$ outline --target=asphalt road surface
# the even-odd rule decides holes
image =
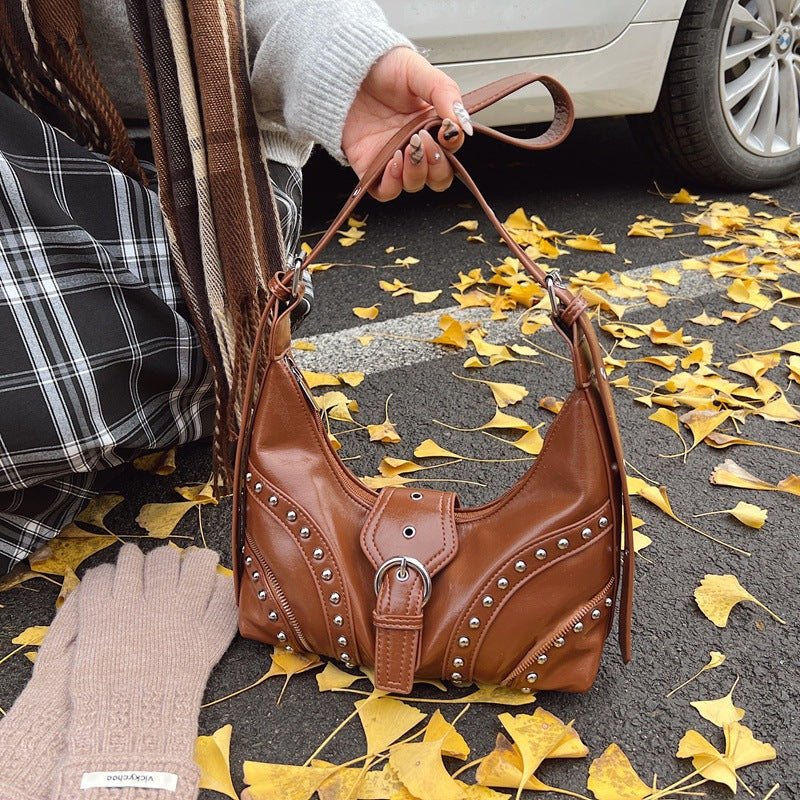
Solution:
[[[726,456],[773,484],[800,469],[798,455],[753,446],[721,451],[699,446],[686,461],[659,457],[677,450],[676,436],[647,418],[650,411],[621,390],[614,393],[629,462],[655,482],[666,486],[677,515],[753,554],[748,558],[691,532],[637,497],[633,511],[647,521],[644,531],[653,541],[637,564],[633,663],[623,667],[612,633],[594,688],[582,695],[539,693],[536,703],[576,726],[594,759],[613,741],[620,745],[646,783],[656,771],[663,786],[690,772],[689,762],[674,757],[683,732],[693,727],[722,748],[722,733],[700,717],[688,701],[722,697],[739,676],[733,701],[748,711],[742,722],[777,749],[777,761],[746,768],[740,773],[758,799],[779,782],[778,798],[800,797],[800,746],[798,742],[798,620],[797,495],[712,486],[707,478]],[[464,428],[480,425],[494,411],[484,392],[450,374],[525,384],[531,393],[521,404],[505,410],[537,423],[553,417],[536,406],[543,395],[565,396],[568,384],[567,364],[545,355],[540,365],[518,362],[472,372],[462,369],[466,351],[454,353],[417,341],[436,334],[439,315],[454,305],[448,288],[460,271],[495,263],[509,254],[467,190],[457,182],[447,193],[420,192],[383,205],[367,198],[356,213],[367,218],[366,237],[350,249],[332,243],[321,260],[372,265],[340,266],[315,274],[316,307],[297,335],[318,345],[316,352],[299,354],[304,368],[329,371],[362,370],[365,382],[348,392],[359,401],[361,423],[382,422],[386,398],[403,442],[390,446],[371,444],[364,433],[343,435],[344,452],[357,475],[375,475],[382,454],[410,458],[416,444],[429,437],[456,452],[505,457],[509,448],[480,434],[454,432],[433,420]],[[671,206],[657,193],[650,165],[641,157],[622,120],[581,121],[566,144],[549,153],[531,153],[492,141],[469,140],[459,154],[501,220],[520,206],[558,231],[601,232],[604,241],[617,243],[617,255],[575,251],[557,261],[563,273],[583,269],[641,274],[654,265],[712,252],[696,235],[673,239],[627,238],[628,227],[640,214],[678,221],[686,207]],[[201,734],[233,723],[232,768],[238,789],[244,759],[300,764],[352,709],[352,695],[318,693],[313,674],[292,679],[279,706],[275,706],[283,681],[273,679],[244,695],[202,711]],[[668,327],[715,341],[715,359],[728,364],[747,349],[762,350],[798,338],[768,325],[769,312],[745,323],[701,329],[686,320],[706,309],[711,316],[735,307],[724,297],[724,286],[688,275],[665,308],[633,307],[624,321],[649,323],[660,317]],[[130,470],[109,487],[127,498],[107,519],[118,533],[137,533],[134,517],[143,503],[178,499],[171,487],[207,478],[209,461],[204,442],[182,449],[177,473],[161,479]],[[306,169],[305,231],[311,244],[328,224],[355,183],[351,172],[316,154]],[[691,595],[706,573],[734,573],[748,590],[787,621],[784,627],[753,603],[737,606],[726,629],[718,629],[700,613]],[[497,464],[464,463],[448,475],[483,484],[432,484],[458,491],[463,505],[475,505],[500,495],[524,472],[529,461]],[[238,638],[212,676],[206,699],[218,698],[259,678],[269,662],[267,646]],[[48,584],[35,593],[20,588],[3,596],[2,643],[28,625],[48,623],[56,590]],[[490,751],[500,726],[497,706],[473,706],[458,724],[477,757]],[[589,760],[547,763],[537,774],[545,782],[585,794]],[[744,436],[800,451],[800,429],[751,417]],[[694,520],[692,514],[733,507],[740,499],[768,508],[769,518],[762,530],[751,530],[723,515]],[[203,511],[205,536],[229,564],[229,504]],[[31,665],[19,657],[0,666],[0,706],[7,708],[27,680]],[[434,304],[414,306],[409,297],[391,298],[377,283],[397,277],[420,290],[444,289]],[[364,752],[355,727],[346,729],[322,755],[334,762]],[[726,653],[728,660],[667,700],[667,692],[703,667],[712,649]],[[468,243],[466,232],[440,233],[463,219],[477,219],[487,244]],[[770,192],[786,209],[800,209],[800,181]],[[704,197],[761,206],[745,194],[706,192],[687,186]],[[375,321],[359,320],[350,309],[380,302],[380,314]],[[486,322],[490,342],[512,341],[508,326]],[[195,515],[189,515],[175,533],[199,537]],[[800,404],[798,386],[780,379],[791,403]],[[730,795],[726,788],[710,784],[702,789],[711,799]],[[782,319],[800,321],[798,307],[781,306]],[[420,259],[412,267],[392,266],[396,256]],[[800,292],[798,276],[788,276],[781,284]],[[465,318],[486,319],[486,309],[470,309]],[[380,333],[366,348],[353,337]],[[113,548],[93,558],[87,565],[113,558]],[[656,366],[644,376],[663,381],[665,373]],[[532,342],[546,345],[548,333],[539,332]],[[671,193],[681,187],[670,181],[659,188]]]

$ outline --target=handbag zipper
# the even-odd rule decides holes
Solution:
[[[297,641],[301,643],[306,652],[312,652],[312,649],[305,637],[294,613],[284,593],[273,572],[266,561],[260,549],[250,536],[246,533],[246,539],[250,547],[253,551],[258,561],[258,564],[266,578],[273,595],[276,597]]]
[[[538,657],[550,649],[557,640],[566,636],[583,617],[610,591],[615,579],[612,577],[601,591],[579,609],[570,619],[568,623],[533,653],[522,661],[503,681],[501,685],[507,685],[513,682],[519,675],[524,673],[534,666]]]
[[[315,400],[299,368],[298,368],[291,355],[286,354],[283,359],[297,381],[302,392],[313,410],[318,411],[318,408]]]

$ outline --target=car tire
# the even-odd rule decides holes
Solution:
[[[800,51],[800,14],[787,21],[778,11],[774,19],[758,19],[765,8],[774,7],[775,0],[688,0],[678,27],[657,105],[652,114],[629,117],[630,128],[639,142],[658,162],[680,173],[682,177],[702,184],[735,189],[759,189],[785,183],[800,173],[800,141],[798,137],[798,103],[796,99],[800,86]],[[761,84],[740,100],[735,100],[752,79],[733,84],[746,70],[756,75],[761,68],[766,70]],[[726,56],[731,65],[741,52],[763,44],[763,48],[735,64],[725,74],[720,72],[721,59]],[[785,117],[780,116],[780,91],[794,103]],[[774,127],[786,135],[769,136],[770,112],[774,112]],[[795,101],[785,92],[787,79],[793,79]],[[760,111],[755,111],[764,83],[766,87]],[[754,112],[758,118],[751,132],[747,126]],[[762,28],[775,27],[769,37]],[[766,63],[772,59],[776,75]],[[795,70],[789,75],[783,69]],[[746,7],[755,9],[754,15]]]

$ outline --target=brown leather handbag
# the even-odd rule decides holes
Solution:
[[[350,665],[373,666],[378,689],[409,694],[415,679],[448,679],[458,684],[476,681],[521,689],[586,691],[593,683],[619,595],[619,639],[624,661],[629,661],[634,556],[621,441],[599,346],[582,298],[573,296],[553,272],[545,274],[506,233],[460,162],[450,153],[446,155],[527,272],[550,292],[553,324],[565,341],[573,362],[575,386],[547,433],[541,453],[520,481],[498,499],[479,507],[461,508],[455,493],[426,489],[386,488],[374,493],[353,475],[330,446],[321,417],[291,353],[290,314],[303,292],[299,269],[314,261],[398,148],[403,148],[415,131],[437,127],[443,120],[429,109],[394,135],[354,190],[337,218],[302,264],[271,279],[270,298],[253,355],[237,454],[233,532],[235,573],[242,635],[292,650],[323,654]],[[574,112],[566,90],[551,78],[523,72],[465,94],[464,103],[471,114],[525,85],[539,81],[552,94],[555,111],[551,127],[538,138],[522,141],[476,123],[474,130],[529,149],[550,148],[570,131]]]

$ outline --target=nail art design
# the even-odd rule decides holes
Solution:
[[[410,140],[410,151],[409,156],[412,164],[416,165],[420,164],[424,156],[424,150],[422,145],[422,141],[419,135],[415,133]]]
[[[460,101],[453,104],[453,110],[456,118],[467,135],[473,136],[473,128],[470,116],[463,104]]]
[[[437,151],[437,152],[434,153],[433,157],[435,161],[439,161],[441,158],[441,153]]]
[[[442,135],[445,140],[453,139],[459,135],[459,129],[451,119],[445,118],[442,123],[441,127],[442,131]]]

